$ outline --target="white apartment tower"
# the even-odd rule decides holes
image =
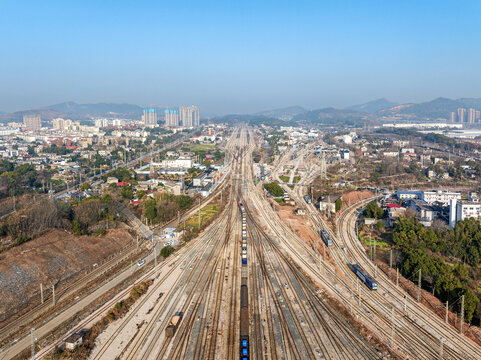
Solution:
[[[197,106],[191,105],[193,106],[185,107],[180,107],[179,110],[179,119],[182,126],[187,127],[198,127],[200,123],[199,116],[199,107]]]
[[[165,123],[166,127],[174,128],[179,127],[179,112],[178,110],[174,110],[166,109],[165,112]]]
[[[29,130],[33,131],[37,131],[41,129],[41,119],[39,115],[24,115],[23,118],[24,126]]]

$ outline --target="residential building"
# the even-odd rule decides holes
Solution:
[[[179,110],[179,121],[182,125],[184,127],[197,127],[200,125],[199,112],[199,107],[193,105],[189,107],[180,107]]]
[[[451,112],[450,115],[450,119],[451,123],[457,122],[456,121],[456,114],[455,112]]]
[[[389,217],[392,220],[394,220],[405,214],[406,208],[399,205],[398,204],[390,203],[391,204],[387,204],[387,206]]]
[[[23,118],[24,125],[28,130],[35,131],[39,131],[41,128],[41,119],[39,115],[24,115]]]
[[[148,108],[150,109],[145,109],[143,110],[142,119],[142,123],[147,127],[153,127],[157,126],[157,109],[155,108]]]
[[[396,194],[397,198],[400,200],[423,199],[422,198],[422,191],[420,191],[398,190]]]
[[[450,199],[449,220],[449,225],[450,229],[453,229],[457,221],[463,220],[469,218],[479,218],[481,215],[481,205],[480,203],[460,201],[456,199]]]
[[[440,190],[436,190],[434,191],[423,191],[422,193],[422,197],[421,199],[428,204],[439,203],[445,206],[448,206],[451,199],[455,199],[460,200],[461,198],[461,193],[457,192],[444,191]]]
[[[419,200],[409,200],[408,202],[408,206],[414,210],[417,214],[418,219],[423,225],[427,226],[431,226],[432,222],[437,215],[438,212],[436,208],[423,202]]]
[[[468,111],[468,123],[473,124],[475,123],[476,119],[476,110],[472,108],[471,107]]]
[[[458,122],[463,123],[465,122],[466,113],[466,109],[464,108],[458,108],[457,110],[458,118]]]
[[[166,109],[165,112],[165,126],[167,127],[176,128],[174,127],[179,127],[179,111],[177,110]]]

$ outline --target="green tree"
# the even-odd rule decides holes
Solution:
[[[368,203],[364,212],[364,216],[368,218],[373,218],[380,219],[384,217],[384,212],[380,206],[375,201]]]
[[[180,209],[184,210],[190,207],[193,201],[191,197],[187,195],[178,195],[180,196],[176,196],[175,200]]]
[[[151,220],[155,219],[157,215],[156,204],[156,203],[154,199],[149,199],[145,202],[144,209],[144,214],[147,219]]]
[[[129,200],[131,200],[133,197],[133,191],[131,187],[129,186],[123,186],[121,191],[121,195],[124,199]]]
[[[341,210],[342,206],[342,199],[341,197],[337,199],[335,203],[335,211],[337,212]]]
[[[166,258],[175,250],[169,245],[164,247],[163,247],[160,252],[160,255],[165,258]]]

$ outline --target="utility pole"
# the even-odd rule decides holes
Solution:
[[[448,301],[446,301],[446,306],[445,319],[445,323],[448,324],[449,318],[448,319],[449,312]]]
[[[35,358],[35,343],[34,328],[31,328],[30,334],[31,340],[31,359],[34,360]]]
[[[400,285],[399,284],[399,271],[397,267],[396,269],[396,286]]]
[[[44,302],[43,289],[43,285],[44,284],[40,283],[40,289],[41,297],[41,301],[42,305]]]
[[[420,302],[421,298],[421,269],[419,269],[418,284],[417,303],[418,302]]]
[[[54,307],[55,305],[55,284],[52,284],[52,290],[53,302]]]
[[[201,211],[200,204],[201,202],[199,198],[199,206],[198,221],[198,227],[200,231],[201,225]]]
[[[374,264],[376,261],[376,244],[377,246],[376,237],[374,240]]]
[[[464,295],[462,295],[461,298],[461,306],[460,323],[460,333],[463,334],[464,316]]]
[[[389,277],[391,278],[392,262],[392,248],[390,251],[390,260],[389,273]]]
[[[407,295],[404,295],[404,310],[406,313],[407,309]]]

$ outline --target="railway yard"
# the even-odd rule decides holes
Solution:
[[[97,338],[89,359],[368,359],[396,358],[407,359],[480,359],[481,348],[408,295],[371,262],[356,237],[354,226],[358,213],[372,197],[351,205],[342,214],[335,229],[327,225],[313,205],[305,201],[306,188],[319,174],[319,166],[306,160],[307,171],[296,186],[284,188],[291,198],[307,209],[306,216],[316,232],[323,235],[314,246],[309,246],[281,220],[259,184],[254,184],[252,153],[260,142],[254,130],[242,125],[234,129],[226,144],[226,169],[229,173],[229,190],[222,195],[228,199],[224,210],[199,236],[177,250],[162,262],[157,263],[156,248],[139,254],[135,243],[125,249],[124,258],[107,261],[91,272],[92,280],[109,269],[119,269],[116,282],[108,281],[96,287],[95,292],[103,292],[131,276],[136,265],[120,266],[143,257],[147,262],[134,284],[151,278],[154,282],[123,317],[113,322]],[[81,329],[91,327],[110,308],[127,297],[132,285],[122,288],[103,305],[85,317],[63,335],[62,339]],[[13,358],[28,346],[30,340],[26,337],[0,351],[0,359]],[[279,158],[272,172],[276,178],[283,164],[290,162],[296,170],[302,153],[294,160],[289,160],[289,152]],[[27,320],[28,313],[1,330],[3,339]],[[69,314],[75,313],[96,297],[91,293],[81,298]],[[147,239],[153,233],[133,216],[130,221]],[[60,341],[54,341],[40,349],[35,358],[41,358],[53,350]],[[363,275],[353,273],[352,263],[362,268],[372,283],[359,281]],[[76,287],[86,283],[85,278],[62,290],[64,297]],[[53,317],[57,326],[69,316]],[[50,328],[45,328],[38,336],[48,333]],[[292,184],[295,170],[289,178]],[[325,259],[326,250],[331,261]]]

